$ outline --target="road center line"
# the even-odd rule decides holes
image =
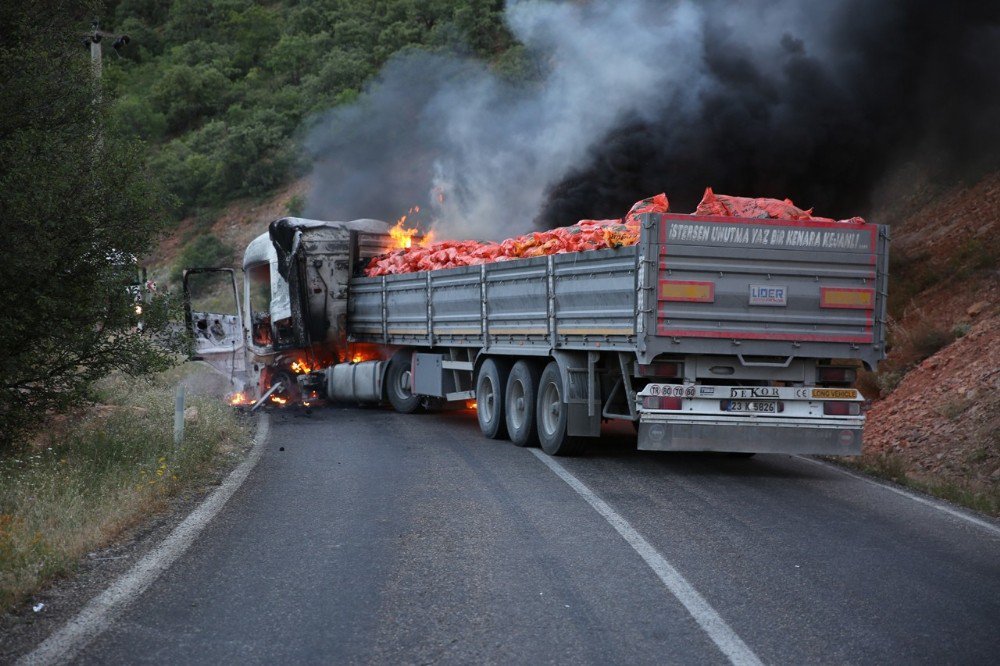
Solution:
[[[571,487],[625,539],[654,572],[673,595],[687,610],[714,643],[733,664],[746,665],[758,665],[762,663],[754,653],[711,606],[683,576],[637,531],[620,515],[557,461],[536,449],[531,449],[532,453],[554,473]]]
[[[254,445],[248,457],[226,477],[222,484],[208,497],[156,547],[144,556],[129,570],[93,599],[72,619],[51,635],[30,653],[18,660],[18,666],[63,663],[71,659],[106,629],[126,606],[137,598],[188,549],[198,535],[219,512],[245,480],[262,455],[268,437],[270,422],[269,415],[263,414],[258,423]]]
[[[806,462],[821,466],[887,490],[965,521],[991,532],[995,535],[1000,536],[1000,527],[946,505],[896,487],[888,483],[879,481],[843,468],[835,464],[800,455],[795,457]]]

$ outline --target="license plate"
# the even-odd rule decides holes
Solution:
[[[725,411],[733,412],[756,413],[777,413],[777,401],[747,400],[729,400],[724,407]]]

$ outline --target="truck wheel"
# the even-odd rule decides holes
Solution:
[[[398,357],[392,359],[386,372],[386,391],[389,402],[397,412],[408,414],[419,411],[421,407],[420,396],[414,395],[411,391],[411,368],[406,355],[402,358]]]
[[[487,358],[481,365],[477,374],[476,385],[477,416],[482,433],[489,439],[504,439],[508,437],[503,406],[505,390],[510,370],[510,364],[502,359]]]
[[[544,451],[550,455],[557,456],[574,455],[582,449],[581,440],[569,437],[567,429],[567,407],[561,373],[558,364],[553,361],[547,365],[541,375],[539,384],[536,410],[538,439]]]
[[[507,381],[504,404],[505,421],[511,441],[519,446],[530,446],[538,443],[536,416],[537,389],[540,375],[538,368],[534,363],[521,359],[514,364]]]

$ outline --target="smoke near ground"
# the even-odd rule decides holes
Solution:
[[[620,216],[636,199],[665,190],[677,212],[691,211],[707,184],[724,193],[789,198],[826,216],[844,217],[868,211],[873,191],[889,172],[908,162],[923,163],[935,178],[961,178],[1000,165],[1000,6],[984,3],[891,2],[762,0],[741,3],[626,0],[611,2],[546,2],[522,0],[509,3],[506,20],[543,72],[533,82],[517,85],[497,77],[482,63],[456,57],[413,53],[394,58],[356,105],[335,110],[315,123],[306,145],[316,159],[306,215],[328,219],[367,217],[396,218],[415,204],[430,212],[444,234],[497,239],[538,226],[569,224],[583,218]]]

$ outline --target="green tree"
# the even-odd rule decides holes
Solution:
[[[153,86],[151,98],[157,109],[165,115],[170,131],[191,129],[200,118],[223,108],[230,82],[226,76],[210,65],[202,64],[194,66],[179,64],[168,68],[158,82]]]
[[[136,282],[136,258],[147,253],[161,222],[164,198],[145,167],[143,145],[114,134],[104,105],[97,103],[88,54],[81,48],[79,35],[89,22],[76,3],[60,0],[41,0],[28,4],[3,4],[0,15],[7,36],[0,50],[0,69],[6,78],[0,100],[0,206],[4,212],[4,241],[0,246],[0,307],[4,324],[0,329],[0,441],[8,444],[48,411],[73,405],[86,396],[90,382],[114,369],[137,373],[165,367],[170,357],[151,337],[162,320],[156,307],[151,325],[139,330],[130,283]]]

